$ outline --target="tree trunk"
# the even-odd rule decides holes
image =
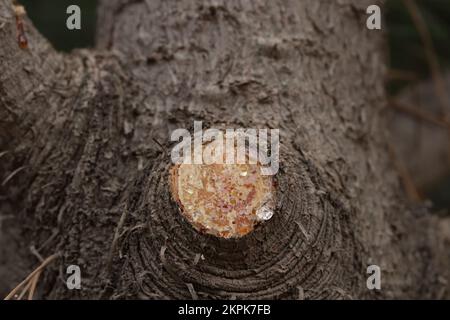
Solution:
[[[4,223],[2,247],[15,245],[28,267],[23,279],[38,262],[36,256],[47,257],[57,252],[61,257],[47,267],[38,285],[42,299],[97,298],[245,298],[258,299],[439,298],[443,296],[448,259],[435,219],[429,216],[426,209],[408,205],[388,154],[381,114],[385,101],[383,87],[384,65],[382,32],[365,29],[365,9],[375,1],[279,0],[235,1],[163,0],[102,0],[99,9],[98,44],[96,50],[79,50],[67,56],[54,51],[25,18],[28,49],[21,49],[17,42],[17,31],[11,0],[0,0],[0,134],[2,215],[12,217]],[[281,133],[280,170],[277,176],[277,211],[270,221],[243,238],[223,239],[196,232],[179,212],[169,187],[170,133],[177,128],[191,128],[195,119],[204,121],[204,126],[235,128],[279,128]],[[372,264],[381,266],[383,289],[372,291],[366,288],[366,267]],[[68,290],[65,282],[67,265],[81,266],[82,290]]]

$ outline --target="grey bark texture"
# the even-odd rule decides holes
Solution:
[[[448,252],[444,251],[443,227],[425,209],[409,206],[388,154],[381,113],[385,104],[384,81],[383,33],[365,29],[365,9],[375,1],[261,0],[202,1],[196,0],[103,0],[99,6],[98,45],[94,50],[78,50],[68,55],[55,52],[25,18],[29,48],[19,49],[11,0],[0,0],[0,140],[1,214],[5,217],[0,240],[4,263],[15,269],[6,248],[14,248],[24,266],[16,280],[23,278],[44,258],[58,251],[60,258],[47,267],[39,283],[40,296],[47,299],[216,298],[258,299],[441,298],[447,295]],[[279,128],[281,132],[281,167],[277,177],[277,211],[271,221],[239,240],[225,240],[197,233],[181,216],[169,192],[170,134],[174,128],[191,128],[195,119],[211,127]],[[366,268],[373,263],[382,269],[382,291],[371,291],[366,288]],[[80,265],[82,273],[82,290],[68,290],[65,284],[67,265]]]

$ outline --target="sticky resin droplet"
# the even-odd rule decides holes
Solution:
[[[258,209],[258,210],[256,214],[258,219],[262,221],[266,221],[272,218],[273,214],[273,209],[265,205]]]
[[[180,207],[180,212],[191,224],[197,231],[224,238],[239,238],[251,232],[257,224],[268,220],[274,215],[274,190],[273,177],[262,175],[260,164],[181,164],[172,166],[170,179],[172,195]]]

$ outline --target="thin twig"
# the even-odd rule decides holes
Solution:
[[[32,245],[30,247],[30,252],[41,262],[45,261],[44,260],[42,256],[41,256],[39,252],[35,247],[36,246]]]
[[[6,296],[4,300],[9,300],[16,295],[16,294],[24,285],[28,286],[28,284],[36,274],[41,272],[44,268],[54,260],[59,257],[59,253],[55,253],[44,260],[39,267],[38,267],[32,272],[19,284]]]
[[[4,186],[16,175],[21,171],[25,169],[26,167],[27,169],[27,166],[24,166],[20,167],[12,172],[11,174],[6,177],[2,183],[2,186]]]
[[[7,154],[11,152],[9,150],[5,150],[5,151],[0,152],[0,158],[1,158]]]
[[[435,125],[445,128],[450,130],[450,122],[449,122],[426,111],[420,109],[420,108],[406,104],[395,99],[389,99],[389,106],[399,111],[410,114],[412,116],[419,119],[419,120],[423,120]]]
[[[388,142],[388,147],[390,156],[394,163],[394,165],[399,173],[408,196],[410,200],[417,202],[421,202],[422,198],[418,189],[414,182],[410,173],[406,167],[398,157],[395,149],[391,142]]]
[[[418,79],[418,75],[413,72],[405,70],[391,69],[389,69],[387,74],[388,80],[393,80],[412,81],[417,81]]]
[[[408,10],[424,45],[428,64],[432,75],[436,95],[440,102],[442,115],[445,121],[450,121],[450,100],[446,90],[444,78],[441,72],[440,65],[433,42],[431,35],[419,8],[414,0],[402,0]],[[449,140],[448,148],[450,153],[450,139]],[[450,137],[450,129],[447,134]],[[450,164],[450,155],[448,160]]]
[[[39,278],[42,271],[39,271],[34,277],[32,281],[31,287],[30,288],[28,296],[28,300],[33,300],[34,293],[36,289]]]
[[[29,289],[30,288],[33,281],[29,281],[24,288],[20,294],[17,298],[17,300],[22,300],[23,297]],[[33,279],[31,280],[34,280],[34,276]]]
[[[435,92],[441,103],[442,110],[442,114],[447,117],[450,110],[450,101],[445,88],[445,82],[441,72],[440,65],[433,42],[431,35],[419,8],[414,0],[403,0],[405,6],[409,12],[415,26],[424,45],[427,60],[432,76],[435,87]]]

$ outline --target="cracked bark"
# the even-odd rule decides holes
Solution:
[[[38,262],[28,249],[31,245],[43,258],[59,251],[62,257],[47,268],[39,285],[42,298],[239,298],[335,299],[342,298],[437,298],[444,296],[448,258],[437,222],[425,209],[408,205],[388,156],[380,113],[385,103],[383,88],[384,67],[382,34],[365,29],[365,8],[374,1],[163,1],[102,1],[99,10],[98,47],[94,50],[78,50],[67,56],[54,51],[26,20],[29,49],[18,48],[11,1],[0,0],[0,113],[1,117],[0,142],[2,153],[0,168],[1,177],[9,177],[2,186],[1,214],[13,217],[5,230],[21,230],[17,246],[30,268]],[[196,119],[210,126],[279,128],[281,132],[281,166],[277,178],[277,213],[269,222],[244,238],[225,240],[197,233],[180,215],[169,191],[169,134],[174,128],[190,128]],[[366,289],[366,266],[377,263],[382,269],[382,291],[374,292]],[[67,265],[79,264],[82,271],[82,290],[67,290],[64,280]]]

